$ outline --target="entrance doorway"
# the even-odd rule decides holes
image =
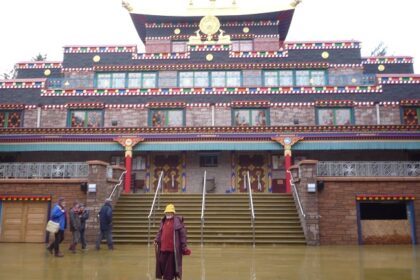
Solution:
[[[246,154],[239,154],[237,162],[237,188],[242,192],[246,192],[248,189],[248,184],[247,173],[249,172],[250,179],[250,183],[251,187],[254,192],[263,192],[267,191],[267,185],[268,180],[267,171],[267,159],[265,155],[261,154],[252,154],[254,155]]]
[[[180,155],[154,155],[152,161],[152,167],[151,184],[155,191],[162,171],[163,171],[162,182],[163,192],[178,192],[181,190],[182,182],[182,163]]]

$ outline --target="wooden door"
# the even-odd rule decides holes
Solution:
[[[238,164],[237,162],[238,173],[237,182],[240,192],[247,192],[247,185],[245,188],[245,183],[248,184],[244,179],[249,171],[252,190],[255,192],[265,192],[267,189],[267,170],[266,157],[262,154],[249,155],[245,154],[238,155]]]
[[[48,214],[48,203],[44,202],[35,202],[17,201],[15,202],[3,202],[2,209],[2,220],[0,236],[0,241],[5,242],[23,242],[40,243],[45,241],[45,230]]]
[[[177,192],[181,189],[182,183],[182,172],[181,155],[155,155],[153,159],[153,165],[152,184],[154,191],[158,184],[159,176],[163,170],[162,184],[163,190],[165,192]]]

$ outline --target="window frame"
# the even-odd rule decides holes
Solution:
[[[306,86],[324,86],[328,85],[328,71],[324,69],[298,69],[294,70],[290,69],[275,70],[271,69],[264,69],[266,70],[262,70],[262,74],[261,77],[262,81],[262,85],[265,87],[278,87],[299,86],[299,87]],[[298,72],[302,72],[304,71],[308,71],[309,73],[309,81],[310,83],[307,85],[298,85],[297,83],[298,79],[297,76]],[[293,84],[291,85],[282,85],[281,81],[281,77],[280,73],[283,72],[292,72],[292,78]],[[269,72],[275,72],[276,74],[277,85],[267,85],[265,77],[266,77],[266,73],[271,73]],[[314,82],[310,82],[314,79],[315,75],[312,75],[317,72],[323,72],[324,74],[324,84],[315,84]]]
[[[315,111],[315,117],[316,125],[321,126],[327,126],[329,125],[320,124],[319,119],[319,112],[322,110],[333,110],[333,126],[340,126],[338,125],[337,124],[336,115],[336,111],[345,109],[350,111],[350,124],[348,125],[355,125],[355,119],[354,108],[352,107],[317,107]]]
[[[401,122],[401,124],[405,125],[409,125],[405,123],[404,115],[404,111],[407,109],[415,109],[417,113],[417,119],[418,117],[417,124],[418,125],[420,125],[420,106],[401,106],[400,116]]]
[[[101,114],[101,124],[100,128],[103,128],[104,126],[104,110],[102,109],[80,109],[74,108],[76,109],[72,109],[68,110],[67,117],[67,127],[70,128],[79,128],[77,127],[73,127],[72,124],[72,113],[75,112],[84,112],[84,121],[83,128],[91,128],[87,126],[88,124],[88,113],[91,112],[100,112]]]
[[[0,110],[1,113],[4,113],[4,122],[2,126],[0,126],[0,128],[18,128],[23,127],[23,110]],[[19,126],[15,127],[10,127],[9,124],[9,115],[12,113],[19,113],[20,121]]]
[[[199,165],[201,168],[206,167],[218,167],[219,160],[218,159],[218,154],[200,154],[199,157]],[[205,159],[206,158],[211,158],[216,160],[210,160],[210,163],[203,159]]]
[[[148,114],[148,127],[153,127],[157,128],[162,127],[160,128],[167,127],[177,127],[175,126],[168,126],[168,115],[170,111],[181,111],[183,120],[182,121],[182,126],[180,127],[185,127],[186,125],[186,112],[185,108],[150,108]],[[165,126],[153,126],[152,120],[153,116],[153,112],[155,112],[156,111],[164,111],[165,113]]]
[[[240,111],[248,111],[248,116],[250,121],[250,125],[244,127],[269,127],[270,125],[270,108],[263,108],[249,107],[245,107],[243,108],[232,108],[231,113],[231,123],[232,127],[242,127],[241,125],[237,125],[236,122],[236,113]],[[255,111],[264,111],[265,113],[266,123],[264,126],[256,125],[253,122],[253,118],[252,118],[254,110]]]
[[[132,89],[135,88],[158,88],[159,84],[159,72],[155,71],[144,71],[142,72],[99,72],[95,73],[94,86],[98,89],[110,89],[117,88],[115,89],[126,88]],[[155,82],[153,87],[145,87],[144,80],[144,75],[146,74],[154,74],[155,76]],[[130,84],[130,80],[129,78],[130,74],[140,74],[140,87],[131,87]],[[116,74],[124,74],[124,86],[122,87],[118,87],[114,86],[114,82],[113,75],[115,75]],[[108,81],[110,85],[110,87],[99,87],[99,80],[100,82],[99,76],[101,75],[110,75],[110,77]]]
[[[178,71],[177,78],[177,86],[181,88],[197,88],[204,87],[202,88],[215,87],[225,87],[229,88],[242,87],[243,85],[243,71],[239,70],[215,70],[213,71]],[[181,85],[181,77],[182,73],[193,73],[192,82],[192,86],[188,86],[186,87]],[[206,86],[202,86],[196,85],[196,73],[207,73],[208,85]],[[227,82],[228,73],[238,73],[239,75],[239,85],[228,85]],[[224,83],[224,85],[216,85],[218,86],[213,85],[213,73],[218,73],[223,72],[224,74],[224,79],[223,77]]]

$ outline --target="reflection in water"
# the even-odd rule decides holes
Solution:
[[[255,280],[291,279],[306,280],[362,280],[385,279],[412,280],[419,279],[420,247],[412,246],[353,246],[341,247],[335,246],[313,247],[299,246],[259,247],[255,248],[245,246],[241,247],[233,246],[192,246],[193,255],[184,257],[183,266],[183,280],[217,280],[221,279],[238,280],[250,279]],[[79,251],[75,254],[65,252],[65,258],[55,258],[46,251],[44,245],[30,244],[10,244],[0,243],[0,279],[98,279],[127,280],[131,279],[150,280],[154,279],[155,269],[155,253],[153,247],[131,245],[119,246],[113,251],[104,250],[98,251],[92,250],[85,252]]]

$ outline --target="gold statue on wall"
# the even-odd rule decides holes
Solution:
[[[225,31],[220,29],[221,25],[219,19],[215,16],[211,15],[207,15],[202,18],[199,24],[199,30],[195,31],[196,36],[191,36],[188,43],[189,45],[206,44],[231,44],[231,40],[229,35],[225,35]],[[206,41],[202,41],[200,32],[206,35]],[[213,40],[215,35],[218,35],[218,41]]]

